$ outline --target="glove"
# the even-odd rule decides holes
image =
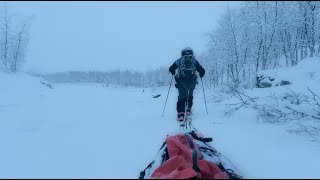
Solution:
[[[170,74],[175,75],[175,71],[171,71],[173,72],[169,71],[172,73]]]
[[[204,73],[200,73],[199,75],[202,79],[204,77]]]

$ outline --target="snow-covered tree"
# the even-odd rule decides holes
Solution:
[[[251,83],[255,73],[261,70],[269,69],[286,66],[292,66],[297,64],[297,62],[308,57],[318,56],[320,51],[320,32],[316,30],[320,28],[319,9],[319,2],[315,1],[251,1],[242,3],[240,8],[236,9],[232,9],[228,8],[218,21],[218,27],[210,32],[208,47],[206,51],[202,57],[209,68],[207,74],[210,76],[206,83],[213,83],[217,84],[217,82],[239,85],[239,83],[246,85]]]

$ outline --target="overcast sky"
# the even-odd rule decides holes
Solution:
[[[61,1],[53,2],[24,2],[9,2],[9,7],[11,11],[15,11],[23,14],[34,14],[35,18],[33,19],[30,32],[31,36],[25,67],[25,71],[42,72],[57,72],[69,70],[110,70],[118,68],[123,69],[132,69],[142,71],[156,68],[160,66],[169,66],[179,57],[181,49],[188,46],[194,49],[196,55],[202,51],[207,40],[204,34],[212,30],[216,25],[216,21],[221,13],[225,11],[228,3],[231,7],[240,3],[238,2],[221,2],[217,1],[207,2],[177,2],[151,2],[129,2],[105,2],[75,1],[65,2]]]

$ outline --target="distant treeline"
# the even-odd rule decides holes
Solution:
[[[73,71],[45,74],[38,75],[53,83],[102,83],[107,86],[112,85],[130,86],[137,87],[163,86],[170,85],[171,75],[168,70],[168,68],[162,67],[156,70],[152,70],[145,72],[140,72],[128,70],[123,71],[119,70],[109,71],[110,72],[92,71],[85,72],[81,71]]]

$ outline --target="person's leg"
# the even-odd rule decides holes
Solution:
[[[191,112],[192,114],[191,109],[193,105],[193,92],[195,88],[196,84],[196,82],[194,81],[190,83],[190,87],[188,96],[187,101],[188,99],[188,107],[187,111],[191,114]]]
[[[177,107],[177,114],[178,112],[177,116],[179,117],[177,117],[179,121],[183,120],[184,119],[185,105],[188,96],[186,88],[181,84],[177,83],[176,86],[178,90],[179,94],[178,96]]]
[[[177,110],[178,114],[180,112],[185,112],[185,106],[186,98],[181,98],[183,99],[178,99],[177,104]]]
[[[188,108],[191,109],[193,104],[193,96],[189,96],[188,101]]]
[[[177,106],[177,110],[178,114],[180,112],[185,112],[185,104],[187,100],[188,95],[187,94],[187,90],[182,86],[178,86],[178,90],[179,92]]]

